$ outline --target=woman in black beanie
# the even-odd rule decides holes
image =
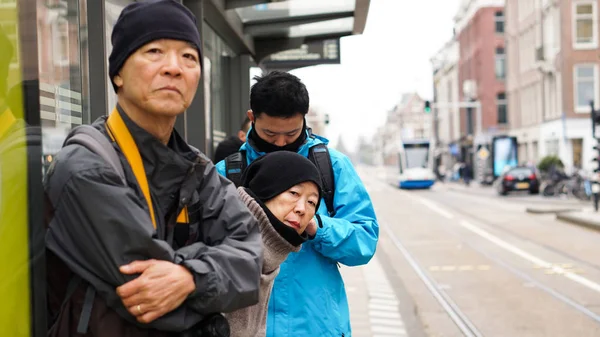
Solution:
[[[307,158],[296,153],[287,151],[277,151],[261,157],[249,165],[242,176],[242,186],[238,188],[239,196],[257,219],[262,237],[264,249],[263,253],[264,257],[260,286],[259,302],[255,305],[226,314],[229,322],[232,337],[251,337],[266,336],[266,317],[269,299],[274,280],[279,272],[279,266],[291,252],[299,252],[302,242],[308,239],[305,230],[313,218],[319,206],[321,197],[321,182],[318,170]]]

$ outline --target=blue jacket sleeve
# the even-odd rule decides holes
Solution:
[[[326,215],[326,207],[322,203],[317,216],[319,226],[315,238],[310,242],[317,251],[325,256],[348,266],[355,266],[368,263],[375,252],[379,235],[379,227],[371,200],[362,182],[348,158],[335,150],[330,149],[335,181],[334,206],[337,212],[333,218]]]

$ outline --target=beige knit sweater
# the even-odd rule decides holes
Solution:
[[[262,238],[264,251],[263,254],[264,259],[260,284],[259,300],[258,304],[225,314],[230,324],[231,337],[262,337],[266,335],[266,319],[269,300],[274,280],[278,273],[280,264],[284,261],[290,252],[296,252],[300,250],[301,246],[296,247],[287,242],[272,226],[267,216],[259,204],[240,186],[238,192],[241,199],[258,220],[259,228]]]

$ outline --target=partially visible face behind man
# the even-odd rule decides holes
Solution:
[[[270,116],[265,113],[260,113],[257,117],[250,109],[247,113],[249,118],[254,124],[255,131],[260,138],[269,143],[278,146],[283,146],[294,143],[300,136],[304,125],[304,116],[302,113],[298,113],[289,118],[279,117],[274,117]]]
[[[265,202],[265,204],[274,216],[288,226],[291,227],[300,234],[304,232],[310,221],[314,217],[319,199],[318,189],[315,183],[308,181],[296,185],[273,198]]]
[[[248,130],[249,130],[252,122],[249,119],[248,121],[241,130],[238,131],[238,137],[242,142],[246,142],[246,138]]]
[[[133,53],[125,62],[118,75],[113,79],[118,89],[119,100],[125,100],[148,113],[159,116],[176,116],[184,112],[190,105],[197,89],[201,73],[199,55],[197,50],[190,44],[183,41],[167,39],[161,39],[146,44]]]

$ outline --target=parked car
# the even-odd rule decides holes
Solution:
[[[529,167],[519,166],[510,169],[503,173],[497,180],[496,189],[500,195],[505,195],[510,192],[517,191],[527,191],[531,194],[539,194],[540,181],[535,170]]]

